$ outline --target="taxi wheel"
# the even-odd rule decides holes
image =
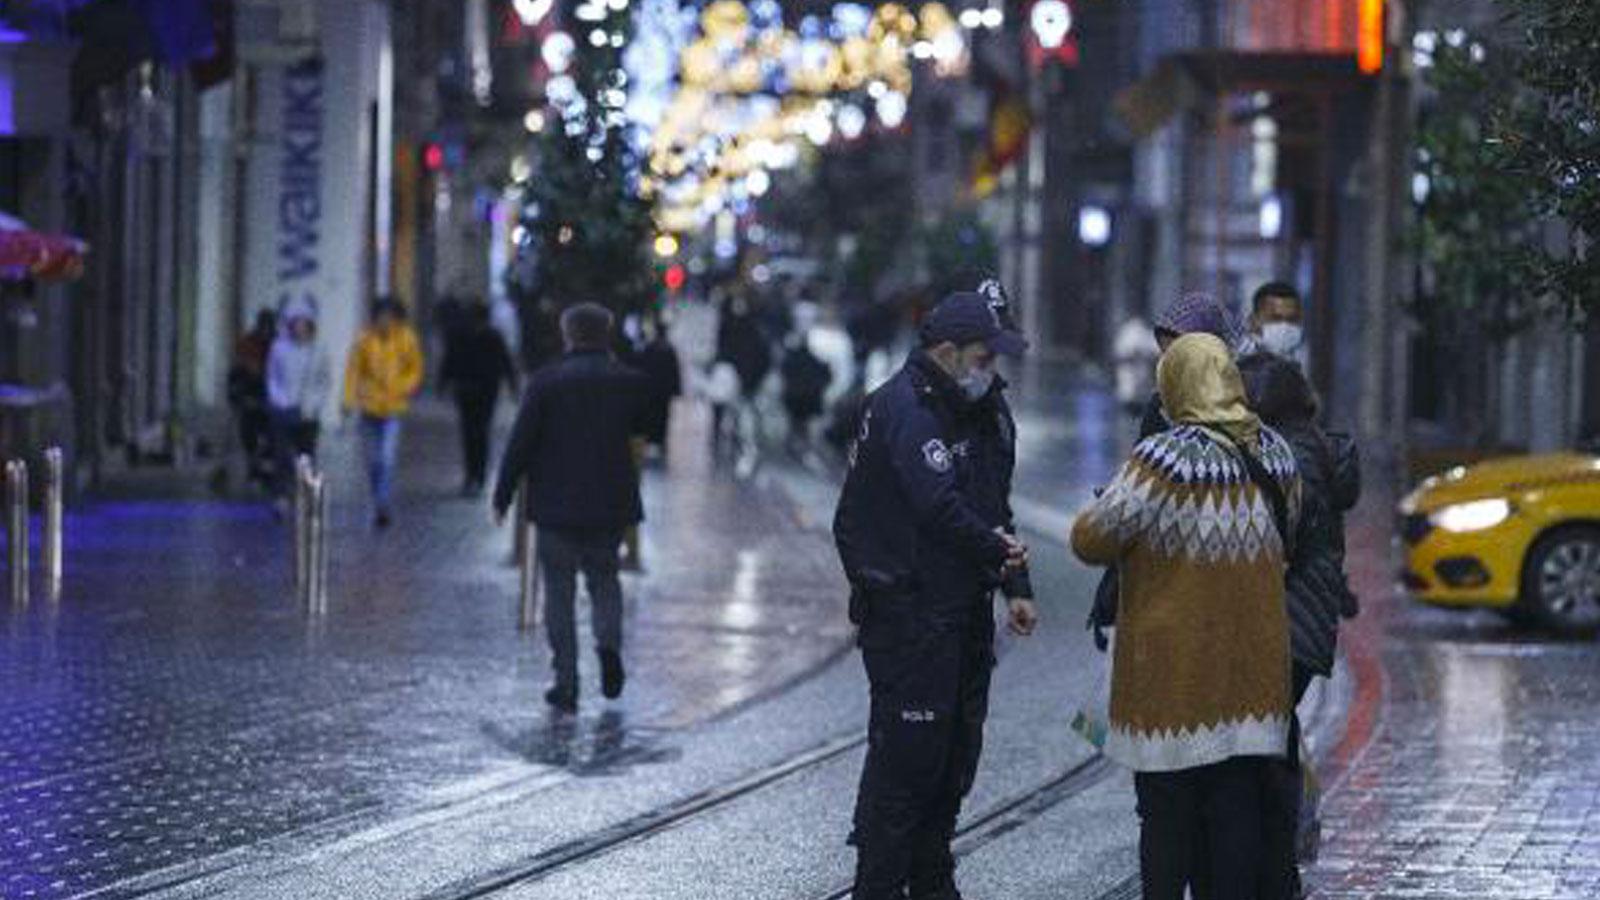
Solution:
[[[1570,526],[1557,529],[1540,538],[1530,552],[1524,565],[1521,605],[1536,622],[1549,629],[1564,634],[1590,633],[1600,627],[1600,528],[1588,526]]]

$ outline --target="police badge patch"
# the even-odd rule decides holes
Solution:
[[[936,438],[928,440],[923,446],[922,450],[926,464],[932,470],[938,473],[946,473],[950,471],[952,464],[952,458],[949,450],[941,440]]]

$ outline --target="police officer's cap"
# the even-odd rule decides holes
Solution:
[[[925,317],[921,330],[922,341],[929,346],[949,341],[959,346],[982,342],[996,353],[1013,357],[1021,357],[1028,348],[1028,342],[1016,331],[1007,327],[1003,316],[1004,304],[979,293],[962,291],[949,294]]]

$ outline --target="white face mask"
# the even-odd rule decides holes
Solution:
[[[997,372],[991,367],[974,368],[957,380],[960,387],[969,400],[974,401],[982,399],[991,390]]]
[[[1263,350],[1279,356],[1295,357],[1304,343],[1303,327],[1297,324],[1285,322],[1272,322],[1262,326],[1258,343]]]

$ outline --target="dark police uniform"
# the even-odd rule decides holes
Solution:
[[[998,378],[985,397],[972,402],[927,353],[917,350],[898,373],[869,397],[850,457],[850,467],[833,525],[837,546],[852,587],[851,617],[860,627],[859,640],[871,688],[869,744],[857,802],[852,840],[859,852],[855,897],[861,900],[904,897],[907,883],[914,899],[956,897],[950,844],[960,804],[973,783],[981,750],[991,670],[994,664],[992,594],[998,586],[1010,597],[1032,597],[1026,569],[1003,573],[1007,546],[995,529],[1013,530],[1009,498],[1014,462],[1015,427]]]

